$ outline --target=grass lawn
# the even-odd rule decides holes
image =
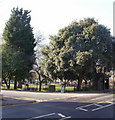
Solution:
[[[74,87],[68,86],[65,88],[65,91],[69,92],[73,92],[74,91]],[[50,85],[55,85],[55,88],[56,92],[60,92],[61,90],[61,85],[51,84]],[[31,84],[29,84],[29,88],[32,89],[33,88],[34,89],[38,88],[39,90],[39,85]],[[43,85],[42,86],[42,91],[48,91],[49,85]],[[2,85],[1,89],[7,89],[6,85],[4,83],[3,86]],[[22,90],[25,90],[26,90],[26,86],[24,85],[22,85]],[[14,84],[11,84],[10,87],[10,89],[14,89]],[[21,90],[20,88],[17,88],[17,90]]]

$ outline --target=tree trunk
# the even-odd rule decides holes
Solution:
[[[17,80],[15,78],[14,83],[14,89],[17,89]]]
[[[40,74],[38,72],[39,80],[39,91],[41,91],[41,89],[42,83]]]
[[[8,85],[6,79],[4,81],[6,85],[6,86],[8,90]]]
[[[10,80],[9,78],[7,83],[7,80],[4,80],[6,85],[7,89],[10,89]]]
[[[97,73],[94,73],[92,77],[93,77],[93,84],[94,90],[98,90],[98,80]]]
[[[78,80],[77,92],[78,91],[80,91],[81,90],[82,78],[83,77],[79,77]]]
[[[8,89],[10,89],[10,78],[8,81],[9,85],[8,83]]]
[[[93,79],[93,84],[94,90],[98,90],[98,80],[97,79]]]
[[[87,87],[87,80],[85,80],[85,87]]]
[[[40,79],[39,86],[39,91],[41,91],[42,81]]]

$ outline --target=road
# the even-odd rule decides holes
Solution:
[[[48,119],[54,118],[52,119],[56,118],[59,120],[64,120],[68,119],[75,118],[75,120],[83,120],[95,120],[94,118],[98,119],[98,120],[102,119],[103,120],[112,120],[114,112],[113,95],[114,94],[106,93],[44,93],[34,92],[8,91],[2,91],[4,96],[8,96],[24,98],[24,97],[33,99],[42,100],[42,102],[35,103],[31,104],[20,105],[3,107],[2,114],[3,116],[1,117],[6,118],[22,118],[25,120],[36,120],[39,118],[41,119],[46,118],[50,118]]]

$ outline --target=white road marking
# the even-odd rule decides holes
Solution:
[[[62,113],[58,113],[58,115],[62,117],[66,117],[67,116],[60,114]]]
[[[80,107],[79,109],[83,111],[87,111],[86,112],[89,110],[85,109],[84,109]]]
[[[96,103],[93,104],[97,106],[103,106]]]
[[[104,108],[108,107],[114,104],[110,104],[108,105],[102,106],[98,108],[94,109],[91,110],[94,111]]]
[[[89,105],[80,106],[75,109],[79,109],[81,107],[86,107],[94,105],[92,104],[87,104]]]
[[[66,117],[58,120],[65,120],[71,118],[71,116]]]
[[[56,113],[50,113],[52,114],[47,114],[35,117],[28,119],[25,120],[31,120],[39,118],[42,118],[48,116],[54,115]]]
[[[60,120],[65,120],[71,118],[71,116],[66,117],[66,116],[60,113],[57,114],[61,117],[63,118],[59,119]]]
[[[93,105],[98,106],[100,107],[90,110],[92,111],[95,111],[100,109],[108,107],[114,104],[112,103],[114,102],[108,101],[101,101],[99,102],[90,104],[82,106],[77,107],[76,109],[83,110],[84,111],[88,111],[88,110],[83,108],[88,107]],[[100,105],[97,103],[109,103],[109,105]]]

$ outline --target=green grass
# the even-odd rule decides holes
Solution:
[[[65,89],[66,92],[73,92],[74,91],[74,87],[68,87],[68,85]],[[56,91],[59,91],[57,92],[61,91],[61,86],[56,86]]]
[[[65,89],[66,92],[73,92],[74,91],[74,87],[67,86]],[[61,85],[58,85],[52,84],[50,85],[55,85],[56,92],[60,92],[61,90]],[[42,91],[48,91],[49,85],[42,85]],[[34,88],[38,88],[39,90],[39,85],[29,84],[29,88],[31,89]],[[4,89],[7,89],[6,85],[4,83],[3,86],[0,88]],[[26,90],[26,86],[24,85],[22,85],[22,90],[25,90]],[[14,84],[11,84],[10,87],[10,89],[14,89]],[[17,90],[21,90],[20,88],[17,88]]]

